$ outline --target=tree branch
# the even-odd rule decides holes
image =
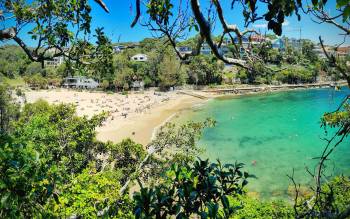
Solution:
[[[109,10],[105,4],[102,0],[93,0],[98,4],[108,13],[109,13]]]
[[[17,32],[15,27],[10,27],[12,28],[8,28],[6,29],[0,30],[0,41],[7,40],[9,40],[16,36],[16,32]]]
[[[140,15],[141,15],[140,10],[140,0],[136,0],[135,2],[136,6],[136,14],[132,23],[131,25],[132,29],[136,24],[139,19]]]
[[[221,60],[225,63],[228,64],[232,64],[247,69],[247,66],[244,65],[238,62],[231,61],[226,58],[220,54],[217,47],[213,41],[211,35],[211,30],[209,22],[207,21],[201,11],[198,0],[191,0],[191,5],[194,16],[200,28],[201,35],[203,35],[204,36],[207,43],[216,57]]]

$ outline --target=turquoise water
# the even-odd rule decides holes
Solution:
[[[313,180],[305,171],[306,166],[313,168],[317,162],[312,158],[320,155],[326,143],[319,138],[326,137],[324,130],[320,128],[320,118],[324,113],[335,109],[346,94],[350,94],[350,90],[345,88],[340,91],[335,91],[331,89],[318,89],[291,91],[211,100],[199,107],[183,113],[177,120],[182,121],[192,120],[197,121],[210,117],[217,121],[217,127],[206,129],[199,145],[207,150],[203,156],[214,160],[218,158],[225,163],[238,161],[245,163],[249,173],[257,175],[258,179],[251,179],[248,187],[249,191],[256,192],[262,199],[281,198],[288,198],[288,186],[292,184],[285,174],[291,174],[294,167],[296,180],[303,185],[309,185]],[[332,160],[328,162],[329,173],[350,175],[350,140],[346,139],[331,156]]]

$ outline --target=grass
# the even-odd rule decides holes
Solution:
[[[15,87],[20,86],[26,85],[25,84],[25,83],[23,79],[24,78],[18,77],[12,79],[5,77],[4,79],[3,77],[3,82],[10,85],[11,86]]]

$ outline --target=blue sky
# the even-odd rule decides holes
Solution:
[[[100,25],[105,27],[105,30],[109,36],[113,38],[113,41],[117,41],[119,36],[121,41],[137,41],[151,36],[150,32],[139,25],[133,28],[129,28],[135,13],[134,4],[134,0],[105,0],[105,2],[108,6],[111,12],[110,14],[107,14],[93,3],[93,9],[92,13],[93,17],[93,26],[95,27]],[[308,15],[302,14],[302,18],[300,22],[297,20],[296,16],[288,17],[283,27],[283,34],[289,37],[294,37],[299,38],[300,33],[299,29],[301,28],[301,37],[310,39],[318,43],[318,38],[320,34],[327,44],[335,44],[343,41],[343,36],[338,35],[342,33],[336,28],[328,24],[317,24],[312,21]],[[238,5],[232,10],[230,8],[230,4],[231,0],[221,0],[223,6],[227,6],[225,12],[225,16],[228,22],[238,24],[243,30],[243,19],[241,9]],[[269,32],[266,27],[264,20],[261,20],[256,22],[255,28],[258,28],[262,33]],[[331,14],[335,14],[335,0],[328,0],[327,9]],[[204,0],[200,1],[202,8],[207,7],[209,0]],[[219,34],[221,30],[218,24],[214,31],[215,34]],[[265,9],[260,6],[259,10],[261,11]],[[346,44],[350,44],[350,40],[347,40]]]
[[[135,5],[134,0],[104,0],[110,11],[109,15],[103,11],[94,1],[90,0],[93,9],[92,12],[92,29],[99,27],[103,27],[108,36],[112,39],[113,42],[117,42],[119,38],[121,42],[130,41],[139,41],[146,37],[151,37],[152,35],[150,31],[138,24],[133,28],[129,27],[135,14]],[[317,24],[312,21],[308,15],[303,14],[300,23],[295,16],[289,17],[287,18],[283,27],[283,35],[290,37],[299,38],[299,30],[301,27],[301,37],[310,39],[318,43],[318,38],[320,34],[327,44],[335,44],[343,41],[343,36],[338,35],[342,33],[336,28],[328,24]],[[227,9],[224,11],[227,22],[237,24],[243,31],[244,27],[243,18],[241,8],[237,5],[232,11],[230,8],[230,4],[231,0],[221,0],[221,5]],[[262,32],[272,33],[266,29],[266,23],[264,20],[260,20],[253,26]],[[328,0],[327,9],[331,14],[335,14],[335,0]],[[200,2],[202,7],[207,8],[209,0],[201,0]],[[221,30],[220,25],[217,24],[214,30],[214,34],[219,34]],[[264,11],[264,7],[260,6],[258,11]],[[25,41],[30,42],[29,37],[24,37]],[[347,40],[346,44],[350,45],[350,40]]]

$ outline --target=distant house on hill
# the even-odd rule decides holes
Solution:
[[[187,55],[192,54],[192,48],[189,46],[180,46],[176,48],[178,52],[182,55],[186,55],[187,53]]]
[[[200,53],[200,54],[204,55],[208,55],[212,54],[212,51],[210,47],[207,43],[205,43],[201,46]],[[222,45],[220,48],[217,48],[220,55],[223,55],[230,51],[229,50],[227,46],[226,45]],[[218,45],[216,46],[218,47]]]
[[[211,53],[211,49],[207,43],[205,43],[201,46],[200,53],[201,54],[206,55],[210,55]]]
[[[120,53],[126,49],[127,47],[123,45],[116,45],[118,46],[113,46],[114,53],[118,53],[116,54]]]
[[[93,79],[80,76],[76,76],[74,77],[68,77],[64,79],[63,87],[68,88],[77,88],[92,89],[96,89],[99,85],[99,83],[94,80]]]
[[[347,46],[343,47],[338,47],[336,50],[336,55],[341,58],[343,58],[350,55],[350,46]]]
[[[141,62],[145,62],[148,61],[148,56],[145,54],[137,54],[133,56],[132,56],[130,60],[133,61]]]
[[[277,38],[279,39],[272,40],[271,43],[273,49],[277,49],[281,51],[284,51],[286,47],[285,45],[285,41],[281,38]]]
[[[51,60],[45,60],[44,62],[44,66],[47,67],[57,67],[64,63],[64,57],[62,56],[58,56],[60,57],[55,57]]]

